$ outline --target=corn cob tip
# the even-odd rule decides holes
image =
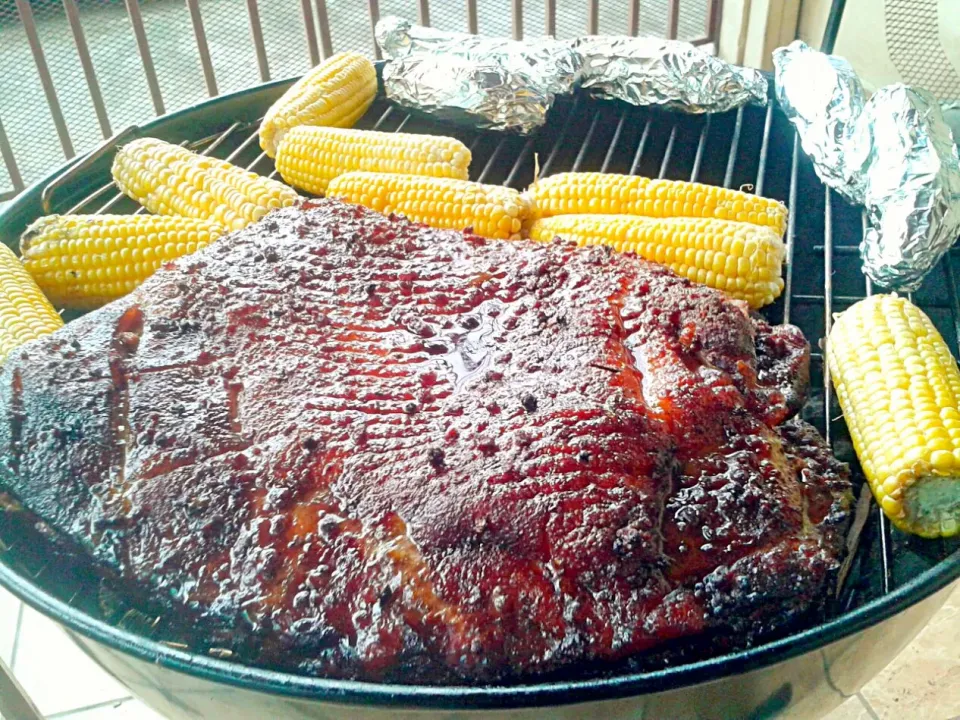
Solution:
[[[960,532],[960,473],[953,473],[946,475],[929,473],[919,475],[913,484],[903,494],[901,514],[892,520],[902,530],[928,538],[951,537]]]
[[[25,343],[55,331],[64,325],[62,319],[11,249],[0,242],[0,364],[16,348]]]
[[[174,215],[210,220],[228,229],[237,230],[261,219],[272,209],[294,205],[301,198],[293,189],[281,182],[264,177],[213,157],[199,155],[183,147],[152,138],[141,138],[121,147],[115,156],[112,167],[112,175],[120,190],[155,215]]]
[[[858,458],[876,500],[893,524],[903,531],[930,538],[960,534],[960,370],[949,349],[929,317],[907,299],[893,295],[878,295],[859,301],[838,316],[826,343],[826,358],[837,394]]]
[[[48,232],[50,228],[59,225],[62,216],[55,214],[41,217],[37,219],[28,226],[21,235],[20,240],[20,248],[21,256],[31,249],[39,238],[41,238]]]
[[[259,129],[260,146],[269,157],[274,158],[283,139],[289,130],[298,126],[352,127],[363,115],[375,99],[377,91],[376,70],[371,61],[361,54],[353,52],[341,52],[329,58],[309,71],[283,94],[268,110]]]
[[[22,266],[51,302],[64,309],[85,310],[95,309],[132,291],[165,263],[198,250],[215,241],[225,233],[224,228],[211,221],[187,217],[151,215],[52,215],[39,218],[22,235],[20,243]]]

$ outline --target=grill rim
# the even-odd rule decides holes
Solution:
[[[35,609],[81,635],[149,663],[213,682],[278,696],[321,701],[335,704],[461,710],[533,708],[626,698],[680,689],[773,666],[852,636],[888,620],[945,588],[960,577],[960,549],[929,569],[880,596],[813,627],[741,651],[653,671],[621,674],[584,680],[490,686],[441,686],[376,683],[306,676],[231,662],[199,653],[181,650],[116,627],[60,600],[17,571],[0,555],[0,585]],[[171,126],[184,127],[184,121],[197,120],[200,113],[215,113],[228,107],[245,110],[256,103],[244,102],[257,95],[277,97],[298,78],[286,78],[217,97],[157,118],[137,128],[138,132],[171,134]],[[92,155],[96,150],[76,157],[25,190],[0,212],[0,242],[18,237],[25,226],[23,217],[34,219],[44,188]],[[566,134],[562,130],[547,161],[549,167]],[[794,137],[792,165],[797,163],[798,148]],[[889,532],[889,524],[881,513],[879,526]],[[884,542],[884,562],[891,551],[889,541]],[[571,118],[581,100],[579,94],[570,110]],[[737,131],[742,122],[743,108],[737,112]],[[222,117],[238,117],[238,112],[223,112]],[[723,184],[729,186],[731,161]],[[648,135],[651,123],[647,119],[643,134]],[[400,130],[413,115],[408,115],[396,130]],[[829,190],[824,200],[827,208],[831,202]],[[885,591],[890,572],[884,572]],[[825,262],[836,249],[825,252]],[[227,126],[237,128],[242,119]],[[83,196],[89,196],[91,188],[84,189]],[[797,185],[791,181],[791,194]],[[83,172],[93,172],[94,165]]]
[[[704,660],[653,671],[584,680],[497,686],[440,686],[389,684],[304,676],[232,662],[174,648],[100,621],[48,594],[0,559],[0,585],[36,610],[88,638],[152,664],[222,684],[285,697],[323,701],[338,704],[430,708],[449,710],[532,708],[625,698],[679,689],[771,666],[814,651],[886,621],[947,587],[960,576],[960,550],[917,577],[886,594],[822,624],[751,648]]]

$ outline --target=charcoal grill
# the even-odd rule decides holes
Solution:
[[[173,718],[337,718],[444,717],[577,718],[817,716],[851,696],[910,641],[945,600],[952,581],[960,576],[960,542],[920,540],[898,532],[872,503],[845,581],[821,625],[742,652],[650,672],[559,683],[503,687],[453,688],[380,685],[302,677],[245,667],[221,656],[180,646],[156,630],[109,606],[96,573],[83,558],[64,550],[21,512],[0,512],[0,584],[65,626],[81,647],[152,707]],[[543,176],[566,170],[603,170],[745,188],[786,202],[790,208],[785,292],[762,313],[773,323],[791,322],[801,327],[813,347],[811,398],[803,413],[831,443],[840,459],[857,464],[819,347],[834,314],[875,290],[861,273],[857,246],[863,233],[863,214],[820,183],[791,126],[775,103],[713,115],[693,116],[576,96],[559,100],[542,131],[530,138],[444,125],[378,99],[358,126],[377,130],[454,134],[473,152],[472,179],[523,188],[533,180],[536,158]],[[139,210],[110,183],[109,167],[117,144],[142,134],[160,137],[274,177],[276,169],[257,144],[257,120],[290,83],[286,80],[219,98],[119,133],[96,150],[26,191],[0,215],[0,238],[12,245],[29,222],[46,212],[135,212]],[[913,298],[932,318],[956,355],[960,331],[960,303],[957,286],[958,248],[952,249]],[[870,493],[860,495],[864,510]]]

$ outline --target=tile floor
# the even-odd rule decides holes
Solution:
[[[31,609],[24,607],[4,591],[0,589],[0,656],[12,667],[18,679],[48,720],[162,720],[159,716],[129,696],[125,689],[90,661],[56,625]],[[915,640],[873,682],[823,720],[876,720],[922,718],[926,720],[955,720],[960,717],[960,587],[959,583],[945,606]]]

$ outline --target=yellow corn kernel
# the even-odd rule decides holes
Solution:
[[[271,159],[276,156],[278,146],[288,130],[301,125],[339,127],[350,128],[361,118],[375,98],[377,91],[376,71],[372,63],[362,55],[352,52],[337,53],[311,70],[292,86],[268,110],[260,126],[259,135],[261,147]]]
[[[535,221],[529,229],[530,239],[547,242],[558,236],[575,242],[579,245],[608,245],[624,252],[633,252],[648,260],[666,265],[679,275],[724,291],[756,308],[773,302],[783,289],[781,268],[785,253],[784,245],[772,228],[744,223],[707,219],[672,218],[660,219],[629,215],[570,214],[553,216]]]
[[[218,159],[199,155],[179,146],[151,138],[143,138],[127,144],[118,151],[112,166],[113,177],[121,191],[153,213],[160,215],[176,215],[212,221],[229,230],[237,230],[259,220],[273,209],[293,205],[300,198],[294,190],[280,182],[263,177]]]
[[[461,142],[451,137],[316,127],[298,127],[288,133],[279,148],[275,164],[282,178],[291,185],[317,195],[324,194],[330,181],[346,172],[361,171],[414,175],[467,180],[471,151]]]
[[[948,537],[960,531],[960,433],[950,434],[960,413],[960,371],[941,335],[927,316],[907,299],[894,295],[877,295],[859,302],[837,317],[826,344],[826,355],[835,389],[860,462],[877,502],[898,529],[926,537]]]
[[[530,214],[530,206],[520,193],[510,188],[477,183],[464,180],[384,173],[352,172],[340,176],[331,181],[328,190],[328,197],[335,197],[385,213],[396,213],[414,221],[437,228],[459,230],[470,229],[480,236],[502,239],[520,239],[522,226]]]
[[[740,191],[687,182],[599,172],[570,172],[553,175],[533,184],[527,192],[535,208],[536,219],[565,214],[628,214],[660,218],[673,217],[708,218],[745,222],[770,227],[782,238],[786,227],[788,209],[780,202]]]
[[[62,319],[11,249],[0,242],[0,363],[18,346],[52,332],[63,326]]]
[[[51,301],[60,308],[84,310],[94,309],[131,292],[165,263],[200,249],[219,238],[226,231],[214,222],[176,216],[128,215],[53,215],[38,219],[24,232],[20,242],[23,265]]]

